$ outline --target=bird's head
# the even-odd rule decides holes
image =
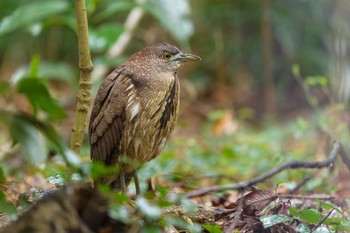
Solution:
[[[134,54],[131,58],[134,59],[134,57],[142,60],[142,64],[143,68],[148,69],[154,69],[158,72],[176,72],[185,62],[201,60],[199,56],[191,54],[182,53],[177,47],[167,43],[163,42],[150,46],[149,46],[142,50]]]

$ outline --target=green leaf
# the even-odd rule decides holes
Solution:
[[[291,220],[291,218],[285,215],[265,215],[260,217],[260,221],[262,222],[264,228],[268,228],[274,225],[281,223],[286,222]]]
[[[293,64],[292,67],[292,72],[294,76],[300,76],[300,68],[298,64]]]
[[[17,114],[5,111],[0,110],[0,120],[8,129],[12,137],[14,144],[19,144],[21,149],[28,157],[30,161],[35,162],[41,162],[46,159],[47,155],[47,151],[46,144],[44,140],[43,135],[49,140],[58,152],[64,155],[64,145],[61,139],[53,127],[49,123],[40,121],[32,116],[24,114]]]
[[[191,12],[190,5],[188,0],[177,0],[175,5],[173,0],[151,0],[146,4],[144,6],[145,10],[149,12],[155,17],[156,17],[165,29],[178,41],[183,45],[187,45],[190,37],[193,34],[194,28],[193,24],[189,16]]]
[[[313,86],[318,86],[316,85],[323,86],[327,86],[329,82],[328,78],[324,76],[307,76],[305,79],[305,81],[308,85]]]
[[[296,228],[296,232],[299,233],[310,233],[311,231],[310,229],[306,224],[303,223],[299,224]]]
[[[37,75],[35,77],[39,77],[43,79],[52,80],[57,80],[62,81],[68,83],[70,87],[75,88],[77,87],[77,83],[76,78],[77,77],[76,72],[74,68],[65,63],[46,61],[41,61]],[[15,73],[11,76],[11,82],[17,84],[20,80],[28,77],[29,69],[31,69],[26,66],[22,66],[21,68],[17,69]]]
[[[338,213],[342,213],[339,208],[331,203],[325,202],[321,200],[318,200],[319,203],[321,207],[328,211],[332,209],[336,210]]]
[[[30,67],[28,75],[31,77],[36,77],[38,76],[40,60],[40,56],[37,54],[36,54],[32,56]]]
[[[23,119],[19,117],[13,117],[10,123],[10,130],[14,143],[18,143],[23,151],[27,156],[30,162],[34,164],[43,162],[46,160],[48,152],[46,146],[44,139],[41,133],[34,126]]]
[[[317,224],[320,219],[321,221],[322,217],[316,210],[312,209],[307,209],[309,210],[305,210],[301,212],[299,217],[306,222],[312,224]]]
[[[344,221],[345,221],[345,219],[341,217],[338,217],[330,218],[329,217],[324,220],[324,224],[329,225],[333,224],[331,225],[339,224]]]
[[[130,10],[136,6],[138,5],[133,2],[127,1],[119,1],[117,2],[108,2],[108,6],[106,7],[94,17],[94,20],[100,22],[106,19],[111,16],[116,15],[116,13],[118,13],[122,11],[125,11]]]
[[[337,231],[350,232],[350,221],[348,220],[343,220],[345,221],[341,221],[341,223],[337,225],[336,224],[335,230]]]
[[[203,224],[202,227],[211,233],[223,233],[218,224],[212,225],[207,224]]]
[[[2,164],[0,167],[0,184],[5,184],[6,180],[6,178],[4,170]]]
[[[0,94],[2,94],[6,93],[6,91],[10,88],[10,84],[6,81],[2,80],[0,80]]]
[[[26,207],[27,206],[31,206],[29,205],[34,204],[30,201],[29,200],[29,199],[28,195],[24,194],[20,194],[22,195],[19,195],[18,200],[18,206]]]
[[[90,166],[92,178],[95,180],[96,179],[102,178],[107,176],[112,175],[114,176],[118,171],[119,170],[117,166],[107,166],[102,163],[98,162],[93,162],[95,163],[91,163],[91,168]]]
[[[109,48],[117,39],[119,36],[124,30],[124,29],[123,25],[122,25],[114,23],[112,24],[104,24],[97,28],[91,28],[89,31],[89,38],[91,51],[96,52],[102,52]]]
[[[62,108],[59,104],[57,100],[55,100],[51,97],[45,84],[45,80],[40,78],[24,78],[18,82],[17,87],[17,92],[24,94],[28,98],[35,110],[35,108],[39,107],[44,111],[51,117],[55,119],[62,119],[65,117],[65,113]]]
[[[290,207],[292,208],[289,208],[289,212],[292,216],[296,217],[300,217],[298,216],[300,215],[298,210],[294,207]]]
[[[34,115],[36,114],[37,107],[38,107],[45,111],[50,116],[57,119],[61,119],[65,117],[65,113],[56,100],[52,99],[50,95],[44,79],[38,78],[39,66],[40,59],[38,55],[34,55],[32,58],[31,63],[29,70],[29,77],[20,80],[17,84],[17,91],[26,95],[33,107]]]
[[[69,9],[68,1],[58,0],[51,0],[49,1],[36,1],[29,3],[24,4],[18,8],[9,15],[3,18],[0,23],[0,36],[13,31],[22,27],[28,26],[34,23],[53,16],[54,15],[61,13]]]
[[[16,207],[12,203],[7,201],[6,198],[5,194],[1,189],[0,192],[0,212],[4,212],[11,215],[17,213]]]

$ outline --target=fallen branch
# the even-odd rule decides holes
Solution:
[[[240,190],[245,189],[249,187],[265,180],[287,169],[293,169],[306,168],[310,169],[319,168],[324,168],[330,166],[334,161],[338,153],[341,145],[337,142],[333,142],[333,147],[326,160],[314,162],[290,161],[276,168],[271,171],[259,176],[243,182],[236,184],[221,186],[215,186],[201,189],[188,192],[183,195],[189,198],[189,197],[200,196],[212,192],[216,192],[228,190]]]
[[[333,196],[325,196],[317,195],[307,196],[301,195],[285,194],[277,194],[278,199],[279,198],[286,199],[294,199],[311,200],[333,200],[337,197]]]
[[[238,202],[238,205],[232,222],[229,227],[225,230],[225,233],[229,233],[233,232],[239,221],[241,217],[242,212],[243,212],[244,194],[244,190],[240,190],[240,197],[237,202]]]

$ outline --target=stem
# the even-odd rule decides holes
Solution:
[[[91,61],[90,49],[89,48],[88,29],[88,25],[86,9],[85,0],[75,0],[75,7],[77,18],[77,28],[79,51],[79,67],[80,71],[79,86],[77,97],[77,103],[73,126],[72,131],[72,135],[71,139],[70,146],[72,150],[79,154],[83,141],[86,124],[87,115],[91,100],[91,88],[92,84],[91,77],[91,73],[93,69],[93,65]]]

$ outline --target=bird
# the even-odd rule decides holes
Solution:
[[[98,90],[90,115],[89,128],[90,156],[93,162],[98,162],[108,166],[117,166],[117,172],[95,179],[94,186],[104,184],[125,194],[130,182],[134,179],[136,194],[140,195],[140,186],[136,170],[143,164],[157,157],[164,147],[174,129],[178,114],[180,86],[178,76],[178,70],[185,62],[202,60],[198,55],[182,53],[177,47],[166,42],[162,42],[145,48],[133,54],[122,64],[111,72],[104,80]]]

